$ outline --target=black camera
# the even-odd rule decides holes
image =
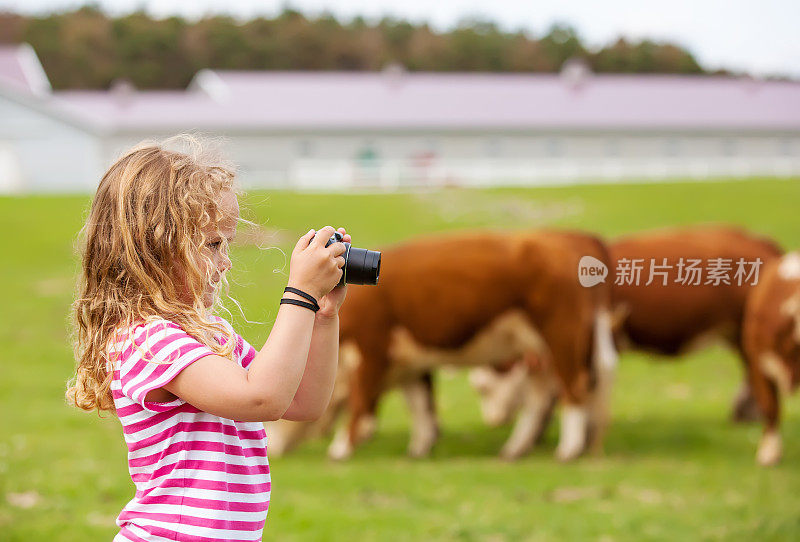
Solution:
[[[373,285],[377,284],[379,278],[381,257],[381,253],[377,251],[373,251],[365,249],[352,247],[350,243],[345,242],[345,251],[342,255],[345,259],[342,277],[338,285],[348,284],[365,285]],[[339,232],[335,232],[325,245],[326,247],[335,242],[342,242],[343,236]]]

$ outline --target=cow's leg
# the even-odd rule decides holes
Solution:
[[[735,423],[751,423],[760,419],[760,412],[758,404],[748,383],[745,380],[742,384],[733,402],[731,410],[731,420]]]
[[[293,450],[305,439],[328,436],[332,431],[334,426],[344,409],[345,404],[341,402],[331,404],[319,420],[308,422],[302,422],[288,421],[283,419],[265,423],[265,429],[269,443],[270,453],[276,456],[281,456]]]
[[[540,429],[534,440],[534,446],[538,444],[543,440],[544,434],[551,422],[555,408],[559,398],[558,391],[558,384],[554,381],[549,403],[543,414]]]
[[[572,319],[561,322],[554,320],[550,322],[551,332],[545,335],[552,354],[552,366],[561,386],[562,398],[561,428],[559,442],[555,455],[559,461],[569,461],[575,459],[585,451],[590,421],[591,401],[589,368],[593,326],[587,324],[581,334],[581,326]],[[571,330],[568,334],[565,330]]]
[[[297,446],[303,439],[329,436],[344,410],[348,401],[350,381],[353,369],[361,363],[361,358],[359,350],[351,341],[340,344],[339,361],[334,387],[328,407],[319,419],[311,422],[295,422],[284,420],[279,420],[265,423],[265,429],[267,433],[270,453],[279,456],[289,452]]]
[[[485,423],[491,427],[497,427],[509,423],[518,413],[522,409],[524,401],[527,395],[532,365],[526,361],[530,356],[526,355],[524,359],[513,364],[510,369],[502,370],[487,366],[480,366],[470,370],[469,377],[471,386],[478,391],[482,416]]]
[[[349,422],[342,425],[335,432],[333,439],[328,449],[328,455],[331,459],[338,460],[344,460],[349,458],[352,454],[356,446],[370,439],[374,434],[377,428],[377,418],[374,410],[369,411],[359,411],[357,415],[352,414]]]
[[[346,406],[346,401],[340,401],[331,404],[320,419],[315,423],[313,435],[315,436],[326,437],[330,435],[334,428],[338,419],[344,411]]]
[[[349,391],[350,422],[338,429],[328,450],[328,455],[331,459],[340,460],[349,458],[357,445],[370,438],[374,433],[377,427],[376,413],[378,400],[383,392],[388,368],[388,361],[386,355],[386,343],[372,344],[363,348],[363,356],[361,362],[354,370]]]
[[[586,448],[588,424],[589,422],[589,407],[585,404],[568,404],[563,404],[561,416],[561,429],[559,442],[556,451],[556,458],[561,461],[570,461],[580,456]]]
[[[743,382],[733,401],[731,409],[731,421],[735,423],[748,423],[758,421],[761,417],[761,411],[751,388],[742,333],[738,332],[733,335],[730,339],[730,344],[739,354],[742,365],[743,373],[744,377]]]
[[[610,419],[610,398],[618,360],[618,354],[613,340],[612,315],[607,309],[599,309],[596,316],[593,335],[592,356],[592,366],[595,376],[595,385],[592,391],[589,424],[587,438],[591,452],[601,452],[602,444]]]
[[[413,457],[425,457],[429,454],[439,435],[439,428],[435,410],[432,376],[428,371],[418,379],[410,381],[403,385],[403,391],[409,409],[411,420],[411,435],[407,453]]]
[[[760,440],[756,458],[759,464],[766,466],[775,465],[780,461],[782,454],[782,441],[779,430],[779,420],[780,412],[779,397],[780,377],[768,374],[773,367],[780,369],[780,359],[772,353],[768,352],[749,359],[749,377],[754,396],[760,408],[764,423],[764,431]]]
[[[538,442],[547,426],[554,403],[556,392],[552,377],[543,371],[532,371],[527,384],[523,401],[523,405],[515,423],[513,431],[500,452],[500,456],[505,459],[517,459],[526,453]]]
[[[741,344],[741,338],[737,336],[735,342],[743,364],[743,370],[744,378],[741,386],[734,399],[731,410],[731,420],[735,423],[746,423],[758,421],[761,417],[761,411],[752,390],[748,373],[747,362],[744,360],[746,355]]]
[[[279,457],[287,453],[297,446],[311,431],[311,422],[297,422],[280,419],[280,420],[271,421],[264,424],[266,434],[269,447],[269,452],[271,456]]]

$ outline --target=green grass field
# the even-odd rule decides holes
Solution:
[[[436,383],[443,434],[431,458],[417,461],[405,457],[408,419],[400,394],[393,392],[382,402],[378,435],[345,464],[330,463],[325,457],[326,441],[311,441],[289,457],[272,459],[273,492],[264,540],[800,540],[800,401],[786,401],[784,461],[778,468],[760,469],[753,460],[760,427],[731,425],[726,418],[741,377],[739,362],[729,351],[717,346],[674,362],[629,352],[622,356],[612,404],[613,419],[604,454],[563,466],[552,459],[558,424],[551,426],[544,443],[525,459],[509,464],[495,458],[510,428],[489,429],[481,423],[477,399],[462,373],[439,373]],[[63,388],[73,369],[67,317],[77,264],[73,246],[88,205],[87,197],[0,198],[2,305],[0,319],[0,541],[109,541],[116,532],[114,518],[133,494],[119,422],[65,406]],[[591,186],[529,189],[455,190],[385,195],[300,195],[286,192],[256,193],[245,198],[243,215],[264,226],[244,233],[234,251],[233,292],[251,323],[234,314],[233,322],[244,336],[259,346],[267,336],[287,274],[285,259],[298,236],[326,224],[348,227],[356,246],[371,248],[429,232],[470,228],[532,228],[542,226],[575,226],[610,236],[653,227],[721,221],[740,224],[777,239],[786,248],[800,247],[800,180],[753,179],[749,181]]]

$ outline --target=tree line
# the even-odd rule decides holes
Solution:
[[[646,40],[631,42],[621,38],[597,50],[589,50],[572,27],[556,24],[538,38],[525,31],[506,32],[490,21],[464,20],[451,30],[437,32],[428,25],[388,17],[373,23],[358,17],[344,22],[327,13],[312,17],[287,7],[274,18],[261,17],[241,22],[229,16],[214,16],[192,21],[176,16],[158,20],[141,11],[111,18],[96,6],[87,6],[75,10],[38,15],[0,13],[0,43],[29,43],[35,48],[54,89],[107,88],[116,79],[126,79],[141,89],[184,88],[198,70],[205,68],[247,70],[332,70],[375,71],[397,62],[410,71],[557,72],[568,58],[582,57],[595,72],[706,74],[690,52],[677,45]]]

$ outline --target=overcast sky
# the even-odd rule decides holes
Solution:
[[[569,0],[375,0],[294,0],[290,2],[262,0],[102,0],[94,2],[110,13],[119,14],[143,8],[152,15],[159,17],[176,14],[195,19],[205,14],[225,12],[243,19],[259,15],[271,16],[279,12],[285,4],[311,15],[328,10],[346,21],[359,14],[370,20],[390,15],[418,22],[428,22],[437,29],[448,29],[464,18],[477,16],[495,21],[505,30],[527,29],[535,36],[540,35],[554,22],[565,22],[575,27],[586,44],[593,47],[607,43],[621,35],[633,39],[648,38],[675,42],[689,49],[703,66],[710,69],[725,68],[761,75],[788,75],[800,78],[800,0]],[[0,9],[31,13],[72,8],[84,2],[64,0],[0,0]]]

